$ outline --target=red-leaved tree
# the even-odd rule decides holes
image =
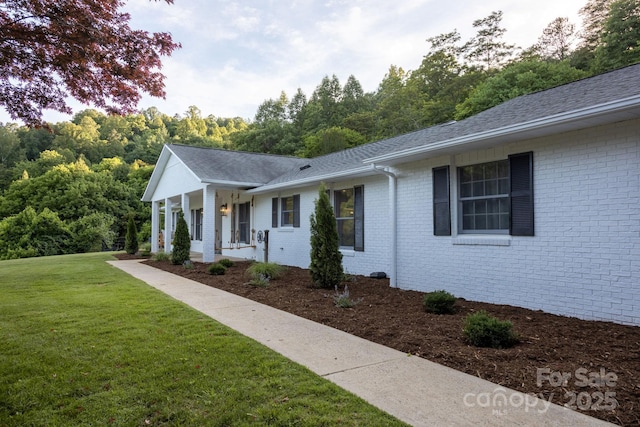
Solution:
[[[128,24],[131,16],[120,11],[126,2],[120,0],[0,0],[0,105],[4,106],[13,119],[19,119],[30,125],[42,125],[42,109],[48,109],[72,113],[65,100],[70,96],[84,103],[103,108],[110,113],[126,114],[132,112],[144,92],[157,97],[164,97],[164,77],[159,71],[161,67],[160,56],[168,56],[181,45],[174,42],[169,33],[153,33],[131,29]],[[171,5],[174,0],[164,0]]]

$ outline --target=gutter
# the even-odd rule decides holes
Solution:
[[[397,175],[392,172],[388,167],[384,168],[371,164],[371,170],[377,173],[385,175],[389,178],[389,216],[391,224],[391,259],[389,276],[390,278],[390,287],[397,288],[397,206],[397,194],[396,190],[397,182]]]
[[[546,117],[487,131],[459,137],[413,148],[365,159],[363,162],[371,164],[388,162],[412,156],[430,153],[430,152],[463,145],[474,142],[478,142],[553,126],[561,125],[581,120],[597,117],[609,113],[618,113],[631,108],[638,108],[640,103],[640,96],[632,97],[607,103]]]

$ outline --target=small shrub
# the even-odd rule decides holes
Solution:
[[[190,252],[191,242],[187,224],[184,218],[183,212],[179,210],[175,231],[173,249],[171,256],[171,264],[178,265],[184,264],[185,261],[190,260]]]
[[[482,310],[475,313],[470,314],[466,317],[463,332],[466,339],[473,345],[479,347],[504,348],[511,347],[519,341],[518,335],[512,330],[513,324],[509,321],[501,321]]]
[[[257,262],[248,267],[247,272],[253,280],[260,280],[262,276],[267,279],[271,280],[281,277],[285,270],[285,268],[279,264],[270,262],[266,263],[262,262]]]
[[[353,307],[362,301],[362,298],[356,299],[358,300],[351,299],[348,288],[349,287],[345,285],[343,292],[339,292],[337,286],[335,286],[335,294],[333,298],[336,306],[342,308],[351,308]]]
[[[427,312],[438,314],[450,314],[454,313],[455,309],[454,307],[456,300],[454,295],[444,290],[439,290],[425,294],[423,302],[424,307]]]
[[[141,256],[143,256],[147,257],[151,255],[151,245],[149,242],[145,242],[139,246],[139,252]]]
[[[155,261],[165,261],[170,260],[171,257],[169,253],[163,252],[158,252],[156,253],[155,253],[152,259]]]
[[[262,274],[261,274],[256,278],[252,278],[249,283],[249,284],[256,287],[268,287],[270,283],[270,281],[269,277]]]
[[[191,260],[187,260],[183,262],[183,267],[190,270],[195,268],[195,266]]]
[[[224,275],[226,271],[227,267],[226,267],[220,263],[215,262],[209,265],[207,269],[208,273],[212,275]]]
[[[221,260],[217,262],[221,265],[222,265],[227,268],[232,267],[234,264],[234,262],[230,260],[225,258],[226,259],[221,259]]]

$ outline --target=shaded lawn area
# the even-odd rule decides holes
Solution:
[[[101,253],[5,261],[0,263],[0,426],[35,425],[249,425],[264,424],[287,425],[404,425],[392,417],[298,365],[105,263],[112,256]]]

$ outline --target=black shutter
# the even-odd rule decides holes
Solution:
[[[354,251],[364,251],[364,186],[358,186],[354,188]]]
[[[272,228],[277,228],[278,226],[278,198],[276,197],[277,198],[272,198]]]
[[[433,178],[433,213],[434,235],[439,236],[451,236],[450,194],[449,166],[442,166],[444,167],[433,168],[432,172]]]
[[[533,169],[533,152],[528,152],[509,156],[510,177],[510,234],[517,236],[534,236],[534,230]]]
[[[300,195],[294,195],[293,198],[293,227],[300,227]]]

